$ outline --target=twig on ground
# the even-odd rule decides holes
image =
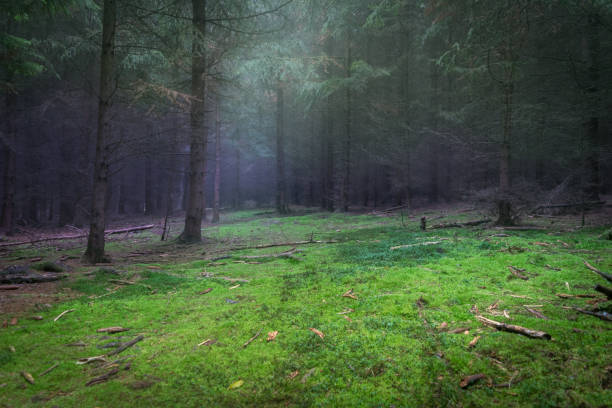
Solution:
[[[57,316],[54,320],[54,322],[55,322],[64,316],[65,314],[70,313],[75,311],[75,309],[70,309],[65,311],[64,311]]]
[[[498,330],[503,331],[520,334],[530,338],[539,339],[545,339],[550,340],[551,336],[547,333],[542,331],[534,330],[515,325],[508,324],[499,322],[486,318],[482,316],[476,316],[476,319],[486,325],[493,327]]]
[[[258,332],[246,342],[242,345],[242,348],[245,348],[258,337],[263,329],[261,327]]]

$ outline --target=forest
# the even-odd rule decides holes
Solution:
[[[612,0],[0,0],[0,407],[196,406],[331,407],[607,407],[612,395]]]

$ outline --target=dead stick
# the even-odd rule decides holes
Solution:
[[[76,309],[71,309],[67,310],[59,314],[54,320],[54,322],[55,322],[65,315],[66,314],[72,312],[76,311],[74,310]]]
[[[39,377],[41,377],[47,374],[53,370],[60,365],[58,364],[60,363],[56,363],[54,364],[39,375]]]
[[[117,374],[120,370],[118,368],[114,368],[114,369],[103,375],[96,377],[92,379],[86,383],[86,386],[90,386],[98,384],[106,381]]]
[[[530,279],[526,276],[520,273],[520,271],[516,268],[512,266],[508,266],[509,269],[512,274],[520,279],[525,280],[527,280]]]
[[[548,320],[548,318],[540,312],[531,308],[527,306],[524,306],[526,310],[540,319]]]
[[[245,343],[243,344],[242,348],[245,348],[259,336],[262,330],[262,328],[260,328],[258,332]]]
[[[612,275],[605,273],[599,270],[590,264],[586,261],[584,261],[585,266],[592,271],[598,274],[610,282],[612,282]]]
[[[107,354],[107,356],[117,355],[118,354],[122,352],[128,348],[141,341],[144,339],[144,336],[140,335],[139,336],[132,340],[128,342],[124,343],[116,349]]]
[[[564,299],[581,298],[596,298],[597,296],[593,294],[566,294],[560,293],[555,295],[557,296]]]
[[[545,339],[550,340],[551,336],[547,333],[542,331],[534,330],[515,325],[507,324],[499,322],[486,318],[482,316],[476,316],[476,319],[483,323],[483,324],[491,326],[498,330],[510,332],[520,334],[530,338],[539,339]]]

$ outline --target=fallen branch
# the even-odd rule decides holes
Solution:
[[[524,306],[526,310],[540,319],[549,320],[547,317],[540,312],[529,307],[525,306]]]
[[[44,371],[38,376],[41,377],[47,374],[53,370],[60,365],[58,364],[60,363],[56,363]]]
[[[260,328],[258,332],[246,342],[242,345],[242,348],[245,348],[259,336],[262,330],[262,328]]]
[[[376,210],[372,211],[372,214],[381,214],[388,213],[399,210],[411,207],[408,205],[399,205],[401,206],[397,206],[389,208],[382,210]]]
[[[107,356],[117,355],[118,354],[124,351],[128,348],[141,341],[144,339],[144,336],[140,335],[139,336],[132,340],[121,345],[116,349],[108,353]]]
[[[529,278],[521,273],[521,271],[517,268],[513,266],[508,266],[509,269],[512,274],[513,275],[520,279],[525,280],[529,280]]]
[[[16,290],[20,288],[22,286],[18,285],[0,285],[0,290]]]
[[[584,261],[585,266],[592,271],[596,273],[605,279],[610,282],[612,282],[612,275],[605,273],[599,270],[590,264],[586,261]]]
[[[72,312],[76,311],[74,310],[76,309],[71,309],[67,310],[59,314],[54,320],[54,322],[55,322],[65,315],[66,314]]]
[[[96,356],[83,358],[78,359],[76,363],[78,365],[83,365],[88,364],[92,362],[98,361],[105,362],[107,361],[104,355],[98,355],[100,356]]]
[[[596,285],[594,289],[595,290],[606,295],[608,299],[612,299],[612,289],[600,285]]]
[[[539,339],[545,339],[550,340],[551,336],[547,333],[542,331],[534,330],[515,325],[508,324],[499,322],[486,318],[482,316],[476,316],[477,320],[486,325],[493,327],[498,330],[510,332],[520,334],[530,338]]]
[[[89,381],[84,385],[89,386],[90,386],[105,382],[106,381],[113,377],[119,372],[119,368],[114,368],[114,369],[105,374],[102,375],[94,378]]]
[[[269,258],[273,258],[290,257],[297,252],[299,252],[296,247],[293,247],[293,248],[287,251],[275,254],[254,255],[250,256],[241,256],[237,258],[244,259],[256,259]]]
[[[438,241],[425,242],[421,243],[410,244],[397,246],[391,247],[390,248],[391,251],[407,248],[421,246],[437,245],[443,243],[443,242],[449,240],[445,238]]]
[[[595,298],[598,296],[591,294],[568,294],[558,293],[560,294],[556,294],[556,296],[564,299],[581,298]]]
[[[596,317],[602,320],[607,321],[612,321],[612,315],[606,312],[599,313],[579,308],[573,307],[562,307],[565,309],[573,310],[578,312],[581,313]]]
[[[0,247],[14,246],[31,244],[43,242],[62,240],[77,239],[88,237],[88,233],[80,233],[82,234],[64,235],[35,239],[28,241],[9,242],[0,244]],[[105,235],[110,235],[124,233],[129,232],[140,231],[154,228],[155,225],[151,224],[149,225],[139,226],[105,231]]]
[[[267,244],[252,246],[248,246],[229,248],[225,251],[236,251],[252,249],[262,249],[274,247],[285,246],[295,247],[300,245],[315,244],[333,244],[338,243],[341,241],[332,240],[328,241],[314,240],[309,240],[307,241],[286,242],[280,243],[275,243]],[[221,256],[219,257],[207,259],[208,261],[212,261],[214,262],[219,260],[231,258],[231,256]]]
[[[122,332],[130,330],[129,328],[125,328],[116,326],[114,327],[110,327],[97,329],[97,332],[100,333],[108,333],[110,334]]]

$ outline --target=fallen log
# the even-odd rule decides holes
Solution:
[[[0,285],[0,290],[16,290],[20,288],[22,286],[18,285]]]
[[[144,339],[144,336],[140,335],[139,336],[132,340],[128,342],[123,343],[116,349],[108,353],[107,356],[110,356],[119,354],[124,351],[128,348],[141,341]]]
[[[585,266],[592,271],[596,273],[605,279],[610,282],[612,282],[612,275],[605,273],[599,270],[590,264],[586,261],[584,261]]]
[[[606,312],[602,312],[600,313],[574,307],[562,307],[565,309],[573,310],[583,314],[585,314],[596,317],[602,320],[607,321],[612,321],[612,315]]]
[[[84,238],[88,236],[88,233],[82,233],[80,234],[64,235],[49,237],[34,239],[28,241],[24,241],[1,243],[0,247],[14,246],[31,244],[43,242],[74,239]],[[105,235],[109,235],[146,230],[154,228],[154,223],[149,225],[140,226],[118,229],[105,231]]]
[[[515,325],[508,324],[499,322],[486,318],[482,316],[476,316],[477,320],[484,324],[495,328],[495,329],[523,335],[530,338],[539,339],[545,339],[550,340],[551,338],[550,334],[542,331],[534,330]]]
[[[455,228],[459,228],[472,226],[476,226],[487,223],[491,222],[492,220],[487,218],[487,219],[469,221],[462,223],[455,223],[437,224],[430,227],[429,229]]]
[[[612,299],[612,289],[600,285],[596,285],[594,289],[595,290],[606,295],[608,299]]]

